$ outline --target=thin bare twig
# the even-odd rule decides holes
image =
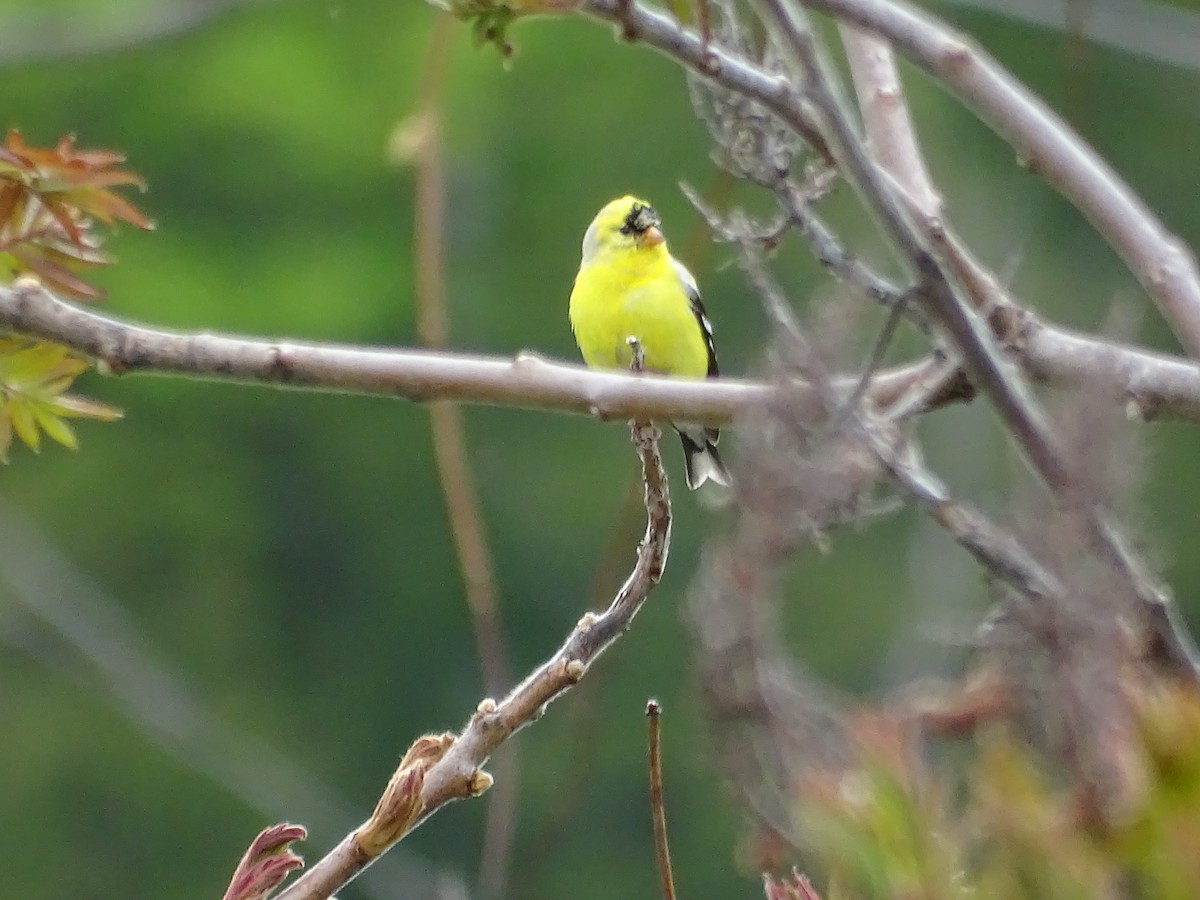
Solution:
[[[459,734],[428,735],[415,742],[403,759],[370,820],[348,836],[280,895],[276,900],[324,900],[353,879],[377,857],[449,802],[485,792],[493,781],[483,768],[493,752],[518,731],[538,719],[550,704],[582,679],[596,659],[628,629],[663,572],[670,544],[671,512],[666,477],[658,447],[660,430],[650,422],[632,422],[631,435],[642,464],[647,525],[632,572],[606,611],[586,614],[558,650],[499,701],[485,698]]]
[[[875,301],[889,308],[898,305],[909,291],[884,279],[842,245],[831,230],[812,208],[812,204],[803,191],[790,180],[775,187],[775,193],[789,218],[809,245],[815,257],[841,281]]]
[[[676,896],[669,848],[663,788],[663,780],[660,748],[662,707],[657,700],[651,699],[646,705],[646,715],[648,720],[649,766],[651,811],[655,844],[664,900],[676,900]]]
[[[904,442],[898,432],[885,421],[875,421],[870,411],[857,407],[844,408],[835,387],[814,370],[816,388],[821,394],[827,414],[845,408],[844,425],[856,439],[862,442],[909,496],[914,500],[980,563],[992,575],[1012,588],[1036,607],[1062,591],[1050,574],[1010,533],[988,521],[982,514],[954,500],[939,479],[921,465],[914,450],[904,450]],[[746,274],[762,299],[782,339],[793,347],[803,363],[813,355],[811,346],[795,318],[778,285],[770,275],[756,249],[743,242],[741,261]],[[940,389],[940,378],[934,378],[923,384],[915,384],[911,394],[899,399],[898,404],[906,408],[923,404],[921,397],[927,390]]]

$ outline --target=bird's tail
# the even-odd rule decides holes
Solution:
[[[716,445],[719,438],[719,431],[714,428],[703,428],[675,425],[683,446],[686,470],[686,482],[689,489],[695,490],[710,479],[719,484],[727,487],[731,485],[730,475],[719,455]]]

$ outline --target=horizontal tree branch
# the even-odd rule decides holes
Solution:
[[[645,417],[724,425],[769,396],[770,384],[727,378],[703,381],[592,370],[527,354],[504,358],[418,350],[270,340],[204,332],[179,332],[145,327],[62,301],[36,283],[24,282],[15,287],[0,287],[0,328],[56,342],[97,360],[111,373],[149,373],[319,391],[391,396],[419,402],[445,398],[470,403],[572,412],[608,419]],[[1141,418],[1182,420],[1200,423],[1200,364],[1054,328],[1027,314],[1018,338],[1007,349],[1033,378],[1045,384],[1086,388],[1100,381],[1121,386]],[[928,370],[927,360],[883,370],[872,379],[868,398],[879,407],[892,403]],[[951,388],[933,399],[932,407],[963,399],[962,391]],[[838,391],[853,391],[858,376],[848,376],[834,383]]]
[[[59,343],[99,361],[111,374],[149,373],[329,392],[393,396],[417,402],[437,400],[554,410],[614,419],[676,417],[684,421],[729,423],[739,411],[765,399],[769,388],[764,384],[722,378],[719,382],[591,371],[582,366],[555,362],[524,351],[513,358],[489,357],[436,351],[276,340],[203,332],[181,332],[146,327],[65,302],[35,283],[25,282],[13,288],[0,287],[0,328]],[[916,365],[896,370],[879,387],[884,393],[898,388],[920,368]]]

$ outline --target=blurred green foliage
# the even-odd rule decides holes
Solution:
[[[83,424],[80,453],[15,451],[0,485],[0,508],[23,515],[118,602],[156,664],[169,669],[231,728],[288,756],[365,819],[400,753],[419,732],[458,727],[482,695],[478,663],[431,456],[426,410],[402,403],[140,377],[114,380],[88,376],[84,390],[127,411],[119,425]],[[159,225],[153,236],[126,227],[108,244],[120,263],[99,275],[112,313],[162,325],[392,345],[413,344],[413,173],[386,162],[389,134],[412,113],[436,11],[412,0],[293,0],[245,4],[165,39],[7,66],[0,84],[1,123],[44,145],[74,131],[84,146],[121,149],[151,188],[138,202]],[[575,359],[565,308],[583,229],[601,203],[627,190],[652,198],[704,290],[726,373],[755,372],[766,327],[724,248],[710,246],[675,183],[714,184],[705,131],[693,118],[679,69],[647,49],[615,42],[610,28],[574,18],[519,23],[511,71],[463,30],[455,39],[446,101],[449,287],[454,347],[506,355],[524,349]],[[17,601],[0,551],[0,852],[7,861],[5,892],[22,897],[218,897],[239,856],[259,828],[281,818],[309,824],[315,838],[300,851],[314,858],[354,821],[282,797],[267,810],[187,764],[129,718],[98,677]],[[511,897],[651,895],[657,884],[646,797],[642,704],[652,693],[664,702],[667,812],[682,896],[756,896],[758,878],[735,863],[738,822],[711,767],[689,680],[686,639],[677,615],[704,536],[721,523],[678,491],[675,541],[667,576],[628,636],[581,687],[516,739],[523,767]],[[469,438],[496,564],[513,667],[521,673],[547,655],[585,609],[621,577],[598,575],[615,539],[622,567],[632,559],[636,534],[613,535],[636,463],[622,426],[528,411],[469,409]],[[914,670],[950,665],[946,631],[969,625],[984,600],[979,577],[943,537],[910,512],[833,536],[833,554],[794,565],[788,629],[798,655],[844,690],[863,691]],[[1014,162],[1012,152],[928,80],[908,68],[914,113],[953,220],[1035,308],[1068,325],[1097,329],[1117,302],[1139,312],[1146,342],[1172,348],[1167,332],[1130,276],[1080,216]],[[1103,49],[1069,53],[1063,36],[944,8],[1074,123],[1192,246],[1200,244],[1195,182],[1197,76]],[[1195,426],[1153,426],[1147,495],[1152,546],[1195,624],[1200,556],[1191,552],[1200,485]],[[1014,472],[984,408],[940,412],[924,426],[931,460],[960,489],[1000,506]],[[475,876],[487,800],[456,804],[420,829],[397,852],[412,864]],[[154,0],[8,1],[0,16],[61,9],[98,33],[148,16]],[[829,283],[799,244],[787,244],[780,261],[801,304]],[[844,189],[829,202],[830,218],[886,264]]]
[[[1192,689],[1164,683],[1136,686],[1130,677],[1128,698],[1135,711],[1132,741],[1116,740],[1107,749],[1122,757],[1135,787],[1101,816],[1090,810],[1085,783],[1030,747],[1026,737],[994,721],[979,729],[962,766],[928,765],[914,749],[912,722],[874,713],[861,714],[852,729],[854,763],[845,771],[814,772],[798,790],[799,828],[823,872],[827,898],[956,900],[975,897],[1050,900],[1104,896],[1114,891],[1135,898],[1190,898],[1200,890],[1200,864],[1194,850],[1200,822],[1200,757],[1194,737],[1200,725],[1200,699]]]

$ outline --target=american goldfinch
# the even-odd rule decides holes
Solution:
[[[635,338],[643,351],[646,370],[679,376],[715,377],[719,370],[710,326],[693,275],[668,252],[657,211],[645,201],[626,195],[605,205],[586,230],[582,244],[582,261],[570,299],[569,316],[576,340],[586,364],[593,368],[629,368],[633,359],[629,338]],[[709,479],[728,486],[730,477],[717,452],[718,428],[672,423],[683,443],[687,485],[693,491]]]

